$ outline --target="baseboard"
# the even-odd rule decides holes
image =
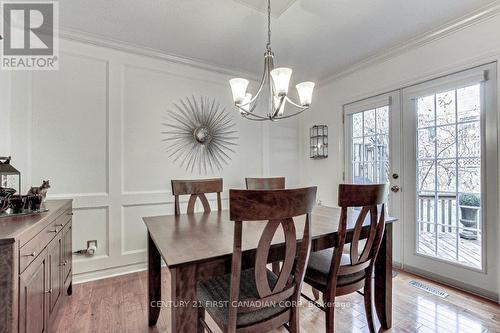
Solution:
[[[494,302],[499,303],[499,294],[481,288],[476,286],[461,282],[451,278],[428,272],[412,266],[405,265],[401,270],[431,280],[469,293],[485,298]]]
[[[109,268],[104,269],[90,272],[86,272],[73,275],[73,284],[78,284],[98,280],[109,278],[122,275],[143,271],[147,269],[147,263],[143,262],[145,263],[141,263]]]

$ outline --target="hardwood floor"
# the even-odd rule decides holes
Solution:
[[[494,303],[426,280],[400,271],[394,281],[394,328],[386,332],[462,332],[467,333],[500,332],[500,306]],[[128,332],[132,333],[143,332],[169,332],[169,312],[167,308],[162,309],[157,327],[147,328],[147,277],[146,272],[141,272],[72,286],[74,294],[60,311],[54,324],[55,332],[87,333]],[[336,309],[336,332],[368,332],[363,305],[363,296],[356,294],[338,298],[338,305]],[[324,332],[324,313],[303,300],[304,306],[301,310],[301,332]],[[410,286],[408,282],[413,279],[423,281],[447,292],[449,296],[443,299]],[[168,270],[164,269],[162,285],[164,300],[168,301],[169,277]],[[209,318],[208,323],[214,332],[219,332],[216,325]],[[306,286],[305,291],[310,295],[310,288]],[[284,328],[276,332],[287,332]]]

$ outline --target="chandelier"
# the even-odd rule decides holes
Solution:
[[[314,82],[303,82],[296,85],[297,90],[300,102],[298,103],[292,101],[288,96],[289,85],[292,73],[292,69],[284,67],[274,68],[274,54],[271,49],[271,0],[268,0],[268,38],[266,46],[266,51],[264,55],[264,71],[260,85],[255,95],[247,92],[249,81],[243,78],[236,78],[229,80],[233,96],[233,100],[241,115],[249,120],[262,121],[269,120],[273,121],[293,117],[303,112],[308,109],[311,103],[314,86]],[[268,111],[267,115],[254,113],[257,105],[257,101],[264,90],[265,86],[269,91]],[[285,115],[285,104],[291,105],[295,111]]]

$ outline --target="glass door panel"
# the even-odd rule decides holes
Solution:
[[[417,182],[416,197],[417,218],[416,222],[417,234],[417,253],[476,268],[482,268],[481,229],[480,217],[481,213],[481,105],[480,83],[433,94],[416,97],[417,128],[416,173]]]
[[[390,165],[389,160],[390,155],[389,144],[389,105],[380,107],[354,113],[350,115],[351,119],[349,122],[351,125],[350,131],[351,135],[348,139],[352,145],[351,164],[350,166],[352,178],[349,180],[354,183],[363,184],[384,183],[389,181],[389,169]]]

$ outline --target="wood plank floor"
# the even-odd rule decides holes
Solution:
[[[494,303],[417,277],[400,271],[394,281],[394,328],[386,332],[462,332],[467,333],[500,332],[500,307]],[[77,285],[73,286],[73,294],[59,313],[55,323],[56,332],[87,333],[128,332],[132,333],[145,332],[170,332],[169,322],[170,314],[167,308],[163,308],[156,328],[147,328],[147,281],[145,272],[131,274]],[[336,332],[368,332],[364,312],[362,295],[354,294],[338,298],[338,305],[336,311]],[[322,311],[310,305],[304,299],[304,305],[301,311],[301,332],[324,332],[324,315]],[[411,279],[422,281],[444,290],[450,294],[447,298],[443,299],[420,290],[408,284]],[[169,286],[169,272],[164,268],[162,289],[164,300],[168,300]],[[215,332],[219,332],[213,322],[208,322]],[[307,285],[304,290],[310,295],[310,289]],[[284,328],[276,332],[287,332]]]

